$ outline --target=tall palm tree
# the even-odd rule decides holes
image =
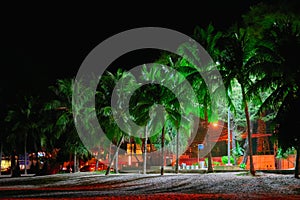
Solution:
[[[82,105],[77,103],[78,108],[73,108],[72,100],[72,96],[74,87],[74,79],[58,79],[55,85],[48,87],[52,91],[53,97],[50,101],[45,104],[45,110],[50,110],[56,113],[54,121],[54,126],[50,125],[53,129],[54,133],[54,137],[58,138],[57,146],[63,151],[68,151],[70,155],[73,154],[74,158],[74,172],[78,171],[77,170],[77,155],[87,155],[88,153],[87,149],[83,145],[82,141],[77,132],[73,115],[73,112],[80,112],[82,108],[86,106],[83,99]]]
[[[274,19],[269,28],[264,31],[264,35],[258,53],[262,56],[261,60],[267,61],[268,65],[258,65],[257,70],[261,71],[261,75],[259,79],[252,89],[254,91],[269,91],[270,95],[266,98],[261,107],[260,111],[271,110],[277,113],[275,119],[276,123],[280,124],[280,132],[278,140],[279,144],[286,149],[289,147],[294,146],[297,150],[300,149],[297,137],[286,125],[287,124],[286,120],[292,121],[294,120],[289,118],[292,108],[294,108],[293,112],[298,112],[299,110],[296,105],[299,98],[299,91],[300,83],[299,78],[300,74],[299,67],[300,67],[296,52],[300,51],[300,39],[299,18],[293,18],[289,16],[277,19]],[[298,161],[295,170],[295,177],[299,177],[299,173],[298,171],[300,163]],[[297,153],[299,159],[299,153]]]
[[[177,139],[179,139],[179,132],[181,131],[183,136],[182,141],[187,140],[191,137],[190,132],[191,126],[190,121],[191,113],[193,112],[197,113],[196,102],[190,93],[185,77],[177,72],[176,70],[170,68],[166,68],[164,65],[159,64],[151,66],[148,70],[144,65],[142,75],[144,80],[154,84],[146,90],[146,97],[152,102],[148,105],[147,109],[154,105],[161,105],[163,110],[161,114],[157,113],[154,114],[155,118],[155,123],[151,122],[152,126],[152,132],[154,129],[154,133],[157,129],[161,129],[161,134],[153,134],[152,140],[160,141],[162,154],[161,169],[161,175],[165,174],[164,173],[164,156],[165,148],[170,148],[170,143],[173,137],[172,130],[175,130],[176,132]],[[178,155],[179,150],[177,145],[177,162],[176,166],[179,160]],[[188,101],[181,97],[190,97]]]
[[[13,137],[15,141],[14,140],[14,145],[19,145],[18,141],[23,141],[24,159],[25,170],[25,174],[27,174],[26,162],[27,160],[27,150],[28,138],[29,136],[33,136],[37,134],[38,124],[38,120],[39,116],[38,113],[40,109],[39,107],[39,103],[38,99],[33,97],[34,96],[25,96],[22,102],[9,110],[5,120],[11,124],[11,128],[12,134],[8,137]],[[11,138],[10,141],[12,141]]]
[[[238,108],[242,107],[243,102],[242,99],[241,92],[241,88],[237,80],[233,80],[231,83],[230,96],[230,106],[232,114],[232,145],[234,145],[234,138],[236,140],[235,144],[237,144],[237,140],[241,140],[241,134],[247,131],[245,112]],[[252,93],[256,94],[261,97],[260,98],[254,99],[249,99],[248,103],[249,113],[251,117],[251,121],[250,125],[252,128],[253,120],[259,119],[261,115],[259,110],[261,105],[261,104],[268,95],[268,91],[261,92],[257,92],[256,90],[252,92],[252,86],[248,90],[248,94]],[[241,148],[238,148],[233,146],[232,149],[234,156],[239,156]],[[243,154],[244,156],[242,162],[242,163],[246,163],[247,161],[248,153],[244,151],[243,150]],[[264,118],[266,121],[272,118],[272,113],[268,113]],[[247,151],[248,140],[247,138],[244,144],[244,147]],[[253,87],[254,86],[256,82],[254,82]]]
[[[106,172],[106,175],[109,175],[112,164],[116,158],[115,167],[117,173],[118,171],[118,154],[120,147],[123,143],[125,139],[130,138],[131,131],[127,124],[128,121],[131,120],[129,116],[122,114],[127,111],[128,107],[125,103],[130,101],[126,98],[129,98],[127,94],[131,92],[132,88],[136,88],[138,84],[137,84],[134,76],[128,72],[118,69],[116,73],[112,73],[108,71],[102,76],[98,85],[98,92],[96,101],[98,102],[96,108],[97,116],[100,120],[100,124],[103,128],[106,135],[109,139],[111,143],[117,146],[114,154],[110,160],[109,165]],[[119,128],[120,122],[124,126]],[[116,112],[122,113],[118,115],[115,115]]]
[[[218,31],[216,31],[212,23],[210,23],[207,27],[206,29],[196,26],[195,30],[194,31],[194,36],[195,40],[199,42],[205,49],[208,53],[214,60],[217,59],[218,54],[219,54],[217,46],[218,41],[221,37],[222,36],[222,32]],[[202,98],[201,98],[200,102],[202,102],[204,108],[203,110],[204,112],[202,116],[204,117],[204,131],[206,132],[208,131],[209,121],[213,121],[215,119],[209,119],[209,117],[208,113],[210,109],[212,109],[210,104],[211,102],[211,98],[208,90],[206,86],[204,81],[199,81],[198,79],[198,86],[197,90],[199,94],[201,94]],[[209,152],[208,153],[208,172],[213,172],[211,151]],[[205,137],[207,138],[207,144],[210,149],[209,137]]]
[[[154,119],[159,115],[154,111],[151,112],[151,108],[154,106],[155,102],[152,95],[148,95],[154,93],[156,87],[153,85],[147,85],[146,87],[142,87],[135,91],[131,98],[130,105],[130,111],[133,117],[135,122],[142,127],[144,127],[144,129],[140,130],[144,132],[144,136],[140,136],[142,137],[143,145],[142,144],[143,160],[144,164],[143,169],[143,173],[146,174],[147,168],[147,146],[149,138],[150,137],[152,136],[149,134],[159,128],[159,124],[155,123],[156,120]]]
[[[198,101],[200,105],[199,110],[200,118],[203,119],[203,125],[205,134],[208,132],[209,122],[217,120],[216,110],[216,106],[212,100],[215,98],[211,96],[216,94],[213,94],[209,91],[207,83],[204,81],[208,81],[212,83],[214,78],[217,79],[214,75],[214,70],[210,65],[215,63],[208,63],[208,66],[199,65],[199,63],[205,63],[201,59],[201,55],[199,55],[199,50],[197,46],[190,43],[184,43],[178,48],[178,52],[182,55],[186,55],[186,58],[179,58],[177,57],[173,58],[167,55],[167,58],[169,58],[169,64],[174,68],[184,75],[187,80],[189,81],[197,95]],[[197,25],[194,31],[194,37],[196,41],[200,43],[205,50],[215,59],[218,52],[217,51],[216,45],[222,34],[214,29],[213,25],[209,24],[205,29],[198,26]],[[211,151],[207,152],[208,158],[208,171],[211,172],[213,171],[211,157]],[[208,149],[210,149],[209,137],[205,137],[208,145]],[[208,79],[205,80],[200,74],[207,76]]]
[[[249,39],[247,32],[243,29],[237,26],[233,26],[232,30],[230,30],[228,34],[220,40],[220,49],[221,51],[219,59],[220,63],[220,72],[223,78],[225,86],[230,93],[232,87],[231,85],[233,80],[237,80],[241,88],[242,101],[242,105],[245,113],[248,141],[248,145],[250,162],[250,173],[255,176],[255,171],[252,154],[253,154],[252,145],[252,139],[250,127],[250,117],[248,104],[250,99],[255,97],[248,95],[247,91],[250,86],[253,85],[253,76],[256,71],[254,64],[256,60],[257,54],[255,54],[254,41]]]

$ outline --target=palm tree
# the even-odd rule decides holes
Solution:
[[[96,106],[97,116],[99,119],[101,127],[103,127],[106,137],[108,137],[111,143],[117,146],[114,154],[110,160],[108,168],[107,167],[106,175],[109,175],[112,164],[116,158],[116,172],[118,172],[118,154],[120,147],[123,143],[126,138],[130,136],[131,132],[130,128],[127,122],[132,119],[129,118],[131,117],[124,114],[127,110],[129,106],[125,103],[130,101],[126,98],[128,98],[128,94],[131,92],[132,88],[136,88],[138,84],[137,84],[133,75],[120,69],[119,68],[115,74],[108,71],[102,76],[98,85],[97,103],[98,101],[97,108]],[[121,124],[121,127],[117,126]]]
[[[111,144],[109,146],[110,151],[112,143],[116,147],[113,155],[110,157],[109,164],[106,171],[105,175],[109,175],[112,167],[113,162],[115,161],[115,170],[117,174],[118,172],[118,156],[120,147],[124,141],[125,137],[126,137],[126,133],[121,130],[118,126],[113,117],[112,110],[110,106],[106,106],[101,112],[101,121],[100,123],[102,126],[107,138],[110,140]],[[108,153],[111,154],[111,152]],[[102,144],[105,145],[107,144]]]
[[[163,113],[157,113],[155,107],[154,109],[155,105],[161,103],[159,102],[160,96],[156,94],[160,92],[160,87],[157,85],[151,84],[153,85],[146,85],[146,87],[141,87],[136,90],[131,97],[129,106],[130,112],[133,118],[135,123],[140,126],[139,130],[131,131],[138,132],[144,132],[144,135],[142,135],[138,138],[134,137],[136,141],[143,141],[142,149],[143,155],[143,163],[144,161],[143,173],[146,174],[147,162],[147,142],[149,138],[153,133],[161,130],[162,126],[162,118],[164,118]],[[146,67],[143,68],[141,77],[140,77],[142,81],[147,81],[155,76],[158,80],[159,78],[156,73],[160,70],[157,66],[148,71]]]
[[[40,109],[38,103],[39,103],[38,98],[34,98],[33,96],[25,96],[21,104],[15,106],[9,110],[5,120],[11,124],[11,130],[13,134],[10,135],[10,137],[13,137],[15,141],[14,141],[16,146],[17,144],[16,140],[23,141],[24,158],[25,170],[25,174],[27,174],[26,162],[27,158],[27,152],[28,136],[32,136],[37,134],[38,124],[38,120],[39,116],[38,113]],[[12,141],[11,138],[10,141]]]
[[[202,27],[196,26],[196,27],[194,31],[194,36],[195,40],[199,42],[213,59],[217,59],[218,54],[219,54],[218,50],[217,45],[218,40],[221,38],[222,34],[220,31],[216,31],[211,22],[207,27],[206,29],[200,28]],[[206,84],[203,80],[201,81],[198,80],[198,86],[197,90],[200,95],[201,93],[202,99],[201,97],[200,101],[203,105],[204,109],[202,110],[204,111],[202,116],[204,117],[204,131],[207,132],[208,130],[209,125],[209,121],[214,121],[214,119],[209,119],[208,113],[211,108],[211,97],[207,88],[205,85]],[[211,150],[208,154],[208,172],[213,172]],[[210,149],[209,137],[208,139],[208,136],[210,135],[207,135],[207,144]]]
[[[74,83],[73,79],[58,79],[55,85],[49,87],[53,94],[54,94],[53,99],[45,104],[45,110],[51,111],[57,113],[53,123],[55,124],[54,126],[50,124],[54,131],[54,135],[59,141],[57,144],[64,152],[67,148],[69,153],[73,152],[74,158],[74,172],[78,171],[77,170],[77,155],[87,155],[88,153],[87,149],[83,145],[81,139],[77,133],[77,132],[73,115],[73,112],[81,112],[81,108],[82,109],[86,107],[84,99],[86,97],[82,97],[82,104],[75,104],[78,106],[75,108],[73,107],[72,100],[72,96],[74,87]]]
[[[251,97],[247,92],[247,90],[253,83],[253,76],[256,71],[255,64],[257,59],[257,55],[255,54],[256,48],[254,48],[254,41],[249,39],[246,31],[238,26],[234,26],[230,32],[224,37],[220,41],[220,49],[221,51],[219,59],[220,65],[220,71],[224,81],[224,85],[230,93],[232,86],[232,81],[236,79],[241,88],[242,102],[246,119],[246,123],[248,140],[248,147],[249,151],[250,163],[250,171],[252,175],[255,175],[255,170],[254,168],[252,154],[253,154],[252,147],[252,139],[250,127],[250,117],[248,104],[248,100],[255,97]]]
[[[265,30],[263,38],[261,42],[259,54],[262,56],[261,60],[265,60],[269,65],[258,65],[258,70],[262,71],[260,78],[252,89],[254,91],[269,91],[270,95],[265,99],[261,107],[260,111],[271,110],[277,113],[274,122],[280,125],[278,138],[279,145],[286,149],[293,146],[298,150],[299,146],[297,135],[293,134],[294,131],[291,130],[285,125],[291,123],[286,120],[293,121],[294,119],[289,118],[291,112],[298,112],[297,103],[299,96],[299,84],[300,86],[299,77],[299,62],[296,54],[294,53],[300,51],[300,41],[299,18],[293,18],[286,16],[275,20],[271,23],[269,28]],[[295,177],[299,177],[299,172],[297,172],[299,168],[299,163],[298,161],[295,170]],[[297,153],[297,159],[299,160],[299,153]],[[284,137],[282,134],[284,131]]]
[[[155,112],[151,111],[152,106],[154,106],[154,102],[155,102],[152,97],[154,96],[148,94],[152,93],[155,89],[155,85],[149,85],[146,87],[142,87],[140,88],[132,95],[130,103],[130,112],[131,112],[135,122],[142,127],[141,132],[144,131],[144,137],[138,139],[142,139],[143,143],[143,150],[142,148],[143,156],[143,160],[144,164],[143,169],[143,173],[146,174],[147,168],[147,148],[148,140],[151,135],[149,134],[159,127],[157,123],[155,123],[155,118],[159,115]]]
[[[161,129],[160,143],[161,145],[161,175],[165,174],[164,173],[164,163],[165,157],[164,153],[165,135],[165,113],[158,113],[154,108],[154,112],[150,113],[150,120],[152,120],[148,122],[146,126],[151,123],[152,124],[152,128],[155,132],[155,128]],[[144,92],[147,94],[143,95],[150,100],[144,112],[149,113],[151,108],[153,108],[152,106],[156,105],[160,105],[164,106],[161,101],[163,96],[167,94],[163,94],[164,88],[160,85],[152,85]],[[162,80],[161,73],[161,67],[156,65],[157,66],[154,66],[149,70],[144,66],[142,75],[145,80],[150,81],[151,81],[151,79],[159,80],[158,82]]]
[[[200,106],[198,109],[200,110],[198,118],[199,117],[204,120],[203,125],[205,134],[208,132],[209,122],[217,120],[216,109],[216,105],[215,101],[212,101],[214,95],[208,88],[206,80],[214,84],[213,82],[217,80],[217,76],[214,76],[214,70],[210,65],[215,63],[207,63],[207,66],[202,66],[205,61],[203,62],[197,46],[191,43],[184,43],[178,48],[178,52],[186,57],[180,58],[177,57],[173,58],[168,54],[165,62],[169,64],[174,68],[184,75],[187,80],[189,81],[197,95],[197,99]],[[194,33],[194,37],[196,41],[200,43],[209,54],[216,58],[217,53],[216,45],[222,34],[214,29],[213,25],[210,23],[206,29],[196,26]],[[208,158],[208,171],[211,172],[213,171],[211,159],[211,151],[207,152]],[[208,135],[207,135],[206,139],[209,150],[210,146]],[[205,80],[201,75],[205,75],[207,79]],[[202,63],[200,66],[199,63]]]
[[[145,65],[142,72],[142,76],[144,80],[153,84],[146,91],[147,96],[151,103],[148,105],[147,109],[154,105],[159,105],[164,107],[157,111],[162,113],[154,113],[155,119],[155,123],[151,122],[152,126],[152,133],[159,129],[161,130],[161,134],[153,134],[152,140],[160,141],[162,154],[161,169],[161,175],[164,175],[164,150],[170,148],[170,143],[173,137],[172,133],[175,129],[177,140],[179,139],[179,134],[181,131],[183,135],[182,140],[187,140],[190,138],[191,120],[191,113],[198,111],[195,105],[198,105],[195,99],[190,92],[191,92],[192,88],[188,86],[185,77],[172,68],[167,68],[163,65],[157,64],[148,69]],[[176,164],[178,169],[179,156],[178,141],[176,150],[177,160]],[[184,98],[190,98],[188,100]],[[162,60],[158,62],[164,61]]]

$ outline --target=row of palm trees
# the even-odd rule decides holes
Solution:
[[[100,124],[107,136],[117,148],[115,155],[111,156],[107,175],[114,159],[118,158],[117,154],[124,140],[132,138],[146,148],[148,139],[152,142],[160,145],[162,155],[172,140],[176,138],[176,169],[178,173],[179,155],[187,145],[192,133],[192,126],[195,116],[200,118],[206,131],[210,123],[219,120],[227,121],[224,115],[216,113],[216,109],[226,112],[228,107],[236,118],[239,111],[243,109],[245,121],[244,127],[248,135],[248,145],[245,157],[249,154],[251,175],[256,175],[252,157],[251,119],[266,111],[273,113],[271,117],[274,123],[282,123],[278,130],[279,145],[287,148],[293,146],[297,151],[297,161],[300,153],[299,138],[296,133],[286,133],[285,122],[289,115],[291,105],[296,105],[299,100],[299,64],[296,54],[300,49],[299,17],[285,15],[272,15],[272,19],[263,17],[258,34],[253,34],[255,26],[234,25],[226,31],[217,31],[211,23],[205,28],[196,26],[193,38],[203,46],[215,61],[215,65],[220,73],[226,90],[226,107],[221,107],[213,101],[215,97],[210,93],[204,79],[199,74],[199,68],[196,63],[202,58],[197,57],[195,46],[184,44],[178,48],[178,52],[186,52],[188,59],[166,52],[157,60],[157,64],[150,68],[144,67],[142,71],[142,79],[150,81],[148,85],[141,86],[133,74],[119,69],[116,73],[108,72],[102,76],[98,84],[96,96],[96,108],[89,108],[86,103],[90,100],[80,97],[82,101],[75,108],[71,98],[75,88],[80,88],[80,82],[69,79],[58,80],[55,85],[50,87],[51,95],[51,100],[44,101],[32,96],[24,97],[24,104],[10,108],[5,118],[5,130],[1,130],[1,150],[11,146],[23,145],[25,156],[28,144],[35,145],[37,150],[40,146],[46,146],[50,149],[56,147],[80,157],[89,155],[89,146],[87,149],[76,132],[74,112],[91,112],[95,109]],[[163,76],[164,69],[161,64],[169,66],[182,74],[185,80],[188,80],[197,96],[196,100],[191,99],[188,105],[197,105],[195,110],[193,106],[183,109],[177,96],[172,93],[172,89],[164,86],[164,82],[176,82],[175,87],[183,81],[181,76]],[[115,103],[122,112],[129,108],[130,114],[121,120],[126,124],[132,120],[142,129],[136,131],[141,133],[139,137],[135,134],[129,133],[120,128],[116,120],[113,116],[114,109],[111,105],[111,99],[115,86],[121,81],[127,81],[119,94],[123,96]],[[141,87],[127,100],[130,106],[124,104],[127,92],[136,87]],[[157,105],[161,105],[165,108],[163,118],[157,120],[159,110],[153,109]],[[144,148],[144,173],[146,173],[147,152]],[[100,138],[93,137],[93,144],[102,145]],[[296,163],[295,176],[299,178],[299,162]],[[210,153],[208,151],[209,171],[212,171]],[[87,122],[85,124],[93,136],[93,129]],[[161,175],[164,170],[164,160],[161,161]],[[180,88],[178,95],[187,95]],[[288,139],[281,139],[283,134],[288,135]],[[151,78],[161,81],[151,83]],[[238,87],[240,92],[236,93],[233,89]],[[103,149],[110,150],[108,146]],[[184,109],[187,113],[182,113]]]

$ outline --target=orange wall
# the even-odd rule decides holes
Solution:
[[[289,159],[275,159],[274,155],[253,155],[254,168],[257,170],[263,170],[282,169],[287,169],[294,168],[295,155],[291,155],[287,158]],[[250,167],[250,163],[249,165],[250,160],[249,157],[248,157],[246,169],[249,169]],[[240,157],[238,161],[238,163],[241,163],[242,159],[242,157]],[[275,166],[275,162],[277,162],[277,167]]]
[[[290,169],[296,167],[294,166],[296,155],[288,155],[290,156],[286,159],[277,159],[278,163],[278,169]]]
[[[256,170],[270,170],[275,169],[275,160],[274,155],[253,155],[253,159],[254,167]],[[250,170],[250,159],[248,156],[247,162],[246,169]],[[241,162],[243,158],[244,157],[240,157],[238,161],[238,163],[242,163]]]

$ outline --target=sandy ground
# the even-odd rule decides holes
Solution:
[[[71,174],[61,174],[45,176],[22,177],[16,178],[0,178],[0,196],[4,199],[68,199],[161,199],[170,199],[174,200],[179,199],[300,199],[300,179],[296,179],[291,175],[286,175],[266,173],[260,172],[254,177],[244,172],[232,172],[204,174],[166,174],[163,176],[156,174],[149,174],[145,175],[139,174],[122,174],[105,176],[101,174],[87,172],[83,172]]]

